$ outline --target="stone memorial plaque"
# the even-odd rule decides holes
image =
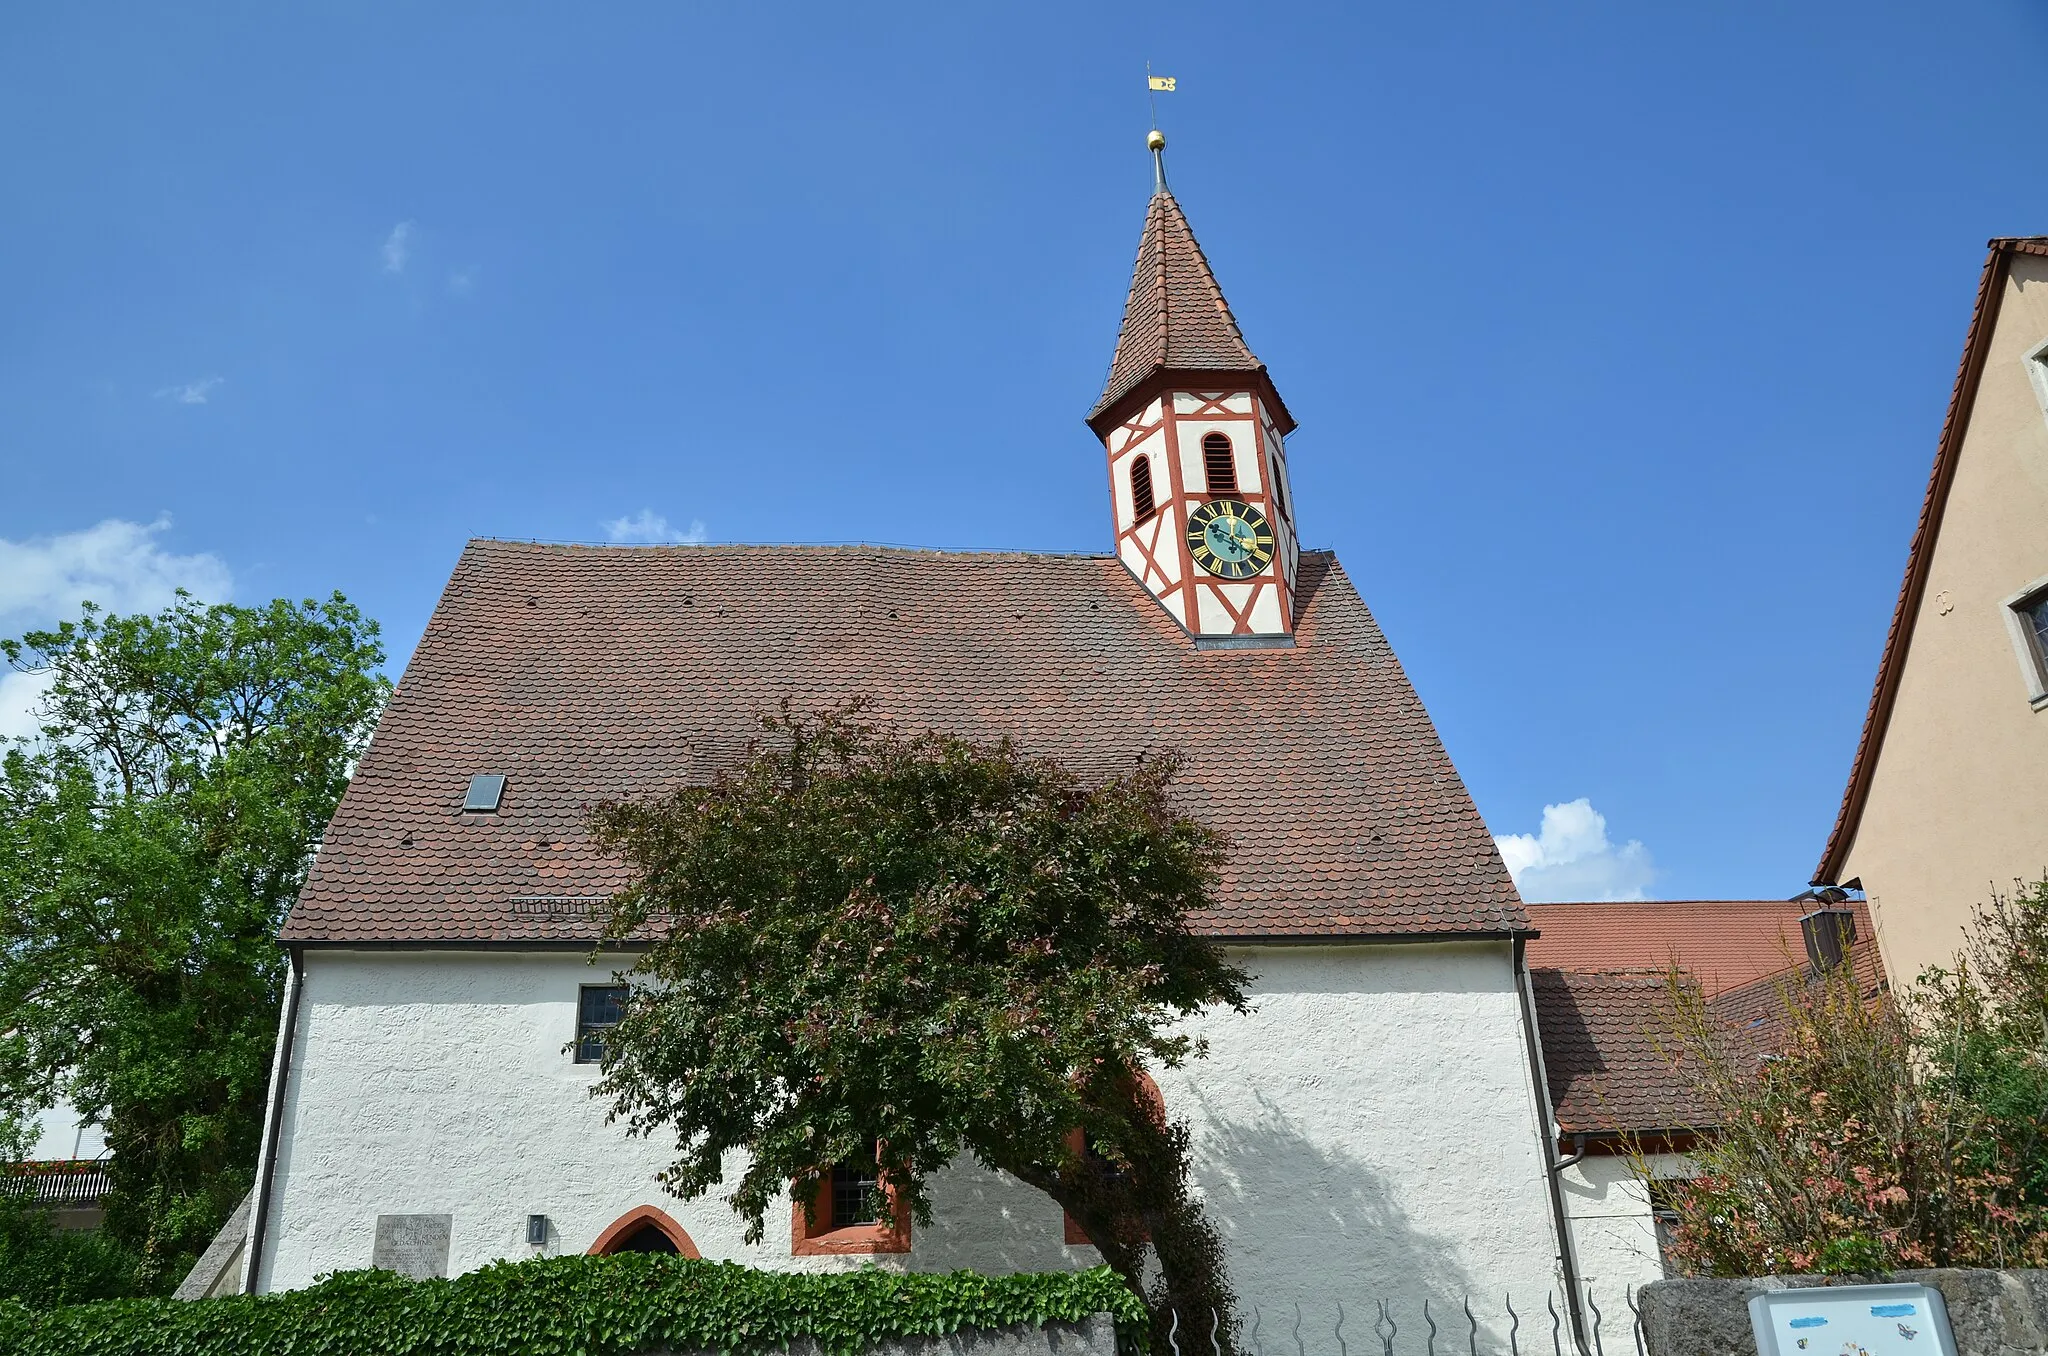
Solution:
[[[1941,1294],[1929,1286],[1913,1284],[1794,1287],[1756,1296],[1749,1305],[1753,1333],[1761,1356],[1957,1356]]]
[[[446,1278],[452,1230],[452,1214],[380,1214],[376,1220],[372,1267],[393,1271],[416,1280]]]

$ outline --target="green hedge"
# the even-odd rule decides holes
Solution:
[[[977,1273],[899,1274],[872,1269],[824,1275],[761,1271],[733,1264],[646,1254],[498,1262],[454,1279],[414,1282],[382,1270],[339,1273],[304,1291],[197,1301],[119,1300],[34,1312],[11,1302],[0,1308],[0,1353],[40,1356],[625,1356],[650,1350],[760,1352],[809,1336],[832,1356],[844,1356],[886,1338],[1077,1319],[1107,1310],[1126,1334],[1144,1331],[1144,1308],[1111,1270],[988,1277]]]

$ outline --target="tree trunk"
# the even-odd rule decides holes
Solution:
[[[1012,1174],[1046,1192],[1068,1212],[1110,1266],[1147,1302],[1152,1320],[1155,1352],[1169,1356],[1174,1342],[1183,1356],[1235,1356],[1234,1296],[1223,1267],[1221,1242],[1202,1208],[1187,1190],[1187,1131],[1183,1124],[1163,1124],[1143,1113],[1134,1120],[1129,1169],[1108,1172],[1085,1157],[1062,1173],[1036,1164],[1005,1166]],[[1158,1259],[1159,1274],[1148,1287],[1144,1274],[1147,1245]]]

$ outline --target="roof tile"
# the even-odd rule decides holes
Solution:
[[[1304,552],[1295,648],[1199,651],[1114,558],[818,547],[566,547],[479,540],[466,548],[330,828],[282,936],[287,942],[583,941],[596,935],[590,910],[626,881],[622,863],[597,854],[583,825],[595,801],[705,780],[743,756],[761,717],[787,698],[814,710],[865,694],[878,717],[974,737],[1013,736],[1027,749],[1103,775],[1161,749],[1182,752],[1185,807],[1235,839],[1213,909],[1197,921],[1208,935],[1234,937],[1503,932],[1528,925],[1488,832],[1386,641],[1334,557]],[[460,808],[470,775],[507,774],[500,814],[466,814]]]

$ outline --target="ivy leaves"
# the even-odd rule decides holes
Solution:
[[[1127,1331],[1141,1331],[1145,1312],[1134,1294],[1104,1267],[1087,1272],[990,1277],[967,1272],[903,1275],[870,1269],[834,1275],[764,1272],[732,1264],[646,1254],[500,1262],[451,1280],[413,1282],[384,1271],[343,1272],[300,1292],[198,1301],[118,1301],[36,1313],[0,1300],[0,1351],[28,1356],[283,1356],[287,1353],[440,1353],[444,1356],[623,1356],[656,1350],[765,1353],[809,1337],[826,1356],[849,1356],[891,1338],[941,1335],[961,1329],[1071,1323],[1106,1311]]]

